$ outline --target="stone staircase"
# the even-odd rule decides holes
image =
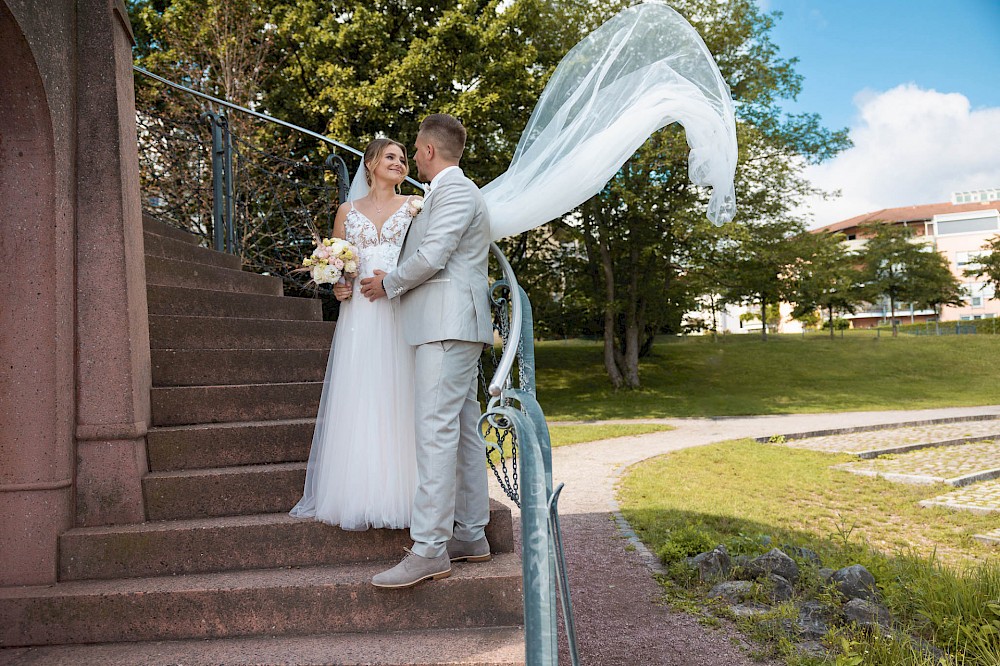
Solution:
[[[398,560],[409,541],[406,531],[380,530],[354,533],[286,514],[299,497],[334,323],[322,322],[319,301],[283,297],[280,278],[240,272],[239,258],[201,248],[193,236],[146,218],[144,228],[153,381],[152,426],[147,438],[150,470],[143,481],[147,523],[71,529],[60,538],[60,581],[57,585],[0,589],[0,664],[230,664],[521,664],[524,660],[520,563],[514,551],[511,510],[494,501],[487,534],[497,556],[488,564],[455,564],[451,578],[403,591],[375,590],[368,581],[373,574]]]

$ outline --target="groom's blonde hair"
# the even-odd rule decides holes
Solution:
[[[461,158],[465,147],[467,135],[466,129],[458,119],[451,115],[438,113],[427,116],[421,123],[419,130],[435,147],[445,158],[457,161]]]

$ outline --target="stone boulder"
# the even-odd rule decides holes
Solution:
[[[811,566],[821,567],[821,560],[818,554],[813,550],[803,547],[786,544],[782,544],[781,550],[788,555]]]
[[[765,578],[767,586],[768,595],[773,602],[783,602],[791,599],[794,591],[792,585],[786,578],[774,573],[770,573]]]
[[[889,628],[891,624],[890,615],[888,609],[877,603],[862,598],[853,598],[843,606],[843,618],[846,623],[853,623],[863,628]]]
[[[754,577],[765,577],[769,574],[776,574],[793,584],[797,581],[799,574],[799,568],[793,559],[777,548],[774,548],[767,553],[751,560],[747,567],[748,573]]]
[[[848,599],[863,599],[877,602],[880,598],[874,577],[865,567],[859,564],[855,564],[836,571],[831,577],[831,581],[835,584],[842,595]]]
[[[708,598],[720,598],[731,604],[735,604],[743,602],[752,597],[754,592],[754,583],[747,581],[725,581],[715,585],[708,593]]]
[[[689,562],[693,567],[698,569],[700,578],[705,581],[714,580],[724,577],[731,570],[731,561],[725,546],[721,544],[711,551],[702,553],[690,559]]]

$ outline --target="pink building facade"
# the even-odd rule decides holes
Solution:
[[[899,323],[923,322],[933,320],[945,322],[1000,318],[1000,302],[992,287],[987,286],[983,280],[965,276],[965,271],[976,267],[978,258],[984,254],[984,246],[1000,232],[1000,189],[956,193],[950,202],[879,210],[823,227],[814,232],[838,232],[845,235],[847,243],[856,250],[864,246],[864,225],[875,223],[902,225],[914,229],[914,242],[930,244],[948,260],[953,273],[960,281],[966,293],[965,301],[962,306],[944,306],[939,315],[931,310],[913,309],[910,304],[897,305],[896,318]],[[855,314],[844,316],[856,328],[867,328],[890,323],[891,316],[887,304],[869,304]]]

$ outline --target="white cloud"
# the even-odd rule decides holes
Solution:
[[[884,208],[949,201],[952,192],[1000,186],[1000,106],[971,110],[969,100],[961,93],[941,93],[906,84],[881,93],[869,90],[860,91],[853,99],[859,114],[849,133],[855,145],[828,162],[807,168],[806,175],[817,186],[825,190],[842,190],[842,197],[828,201],[814,200],[805,208],[813,213],[813,226],[820,226]]]

